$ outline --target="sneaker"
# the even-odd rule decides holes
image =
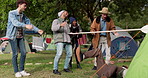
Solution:
[[[20,72],[16,72],[18,73],[15,73],[15,77],[18,77],[16,78],[21,77],[22,77],[21,73]]]
[[[72,73],[74,72],[68,69],[64,69],[64,72],[68,72]]]
[[[24,71],[22,71],[19,73],[23,76],[30,76],[31,74]]]
[[[4,54],[1,50],[0,53],[0,54]]]
[[[53,70],[53,73],[56,74],[61,75],[61,73],[57,70]]]
[[[69,66],[69,68],[72,69],[72,63],[70,61]]]
[[[79,65],[81,64],[77,64],[77,68],[81,69],[83,68]]]
[[[97,70],[97,66],[95,66],[91,69],[93,70]]]

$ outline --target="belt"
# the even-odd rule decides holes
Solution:
[[[108,37],[105,35],[100,35],[100,37]]]

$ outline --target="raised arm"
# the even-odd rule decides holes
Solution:
[[[25,20],[25,24],[30,25],[32,26],[32,30],[36,32],[40,31],[39,30],[38,28],[31,23],[29,18],[26,16],[24,16]]]

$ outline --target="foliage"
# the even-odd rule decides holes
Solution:
[[[8,19],[7,17],[8,17],[8,12],[9,12],[9,10],[11,10],[12,8],[14,8],[15,4],[14,4],[15,2],[14,0],[0,0],[0,9],[2,10],[0,11],[0,30],[4,30],[6,27],[7,26],[7,19]],[[14,5],[14,6],[13,6]]]
[[[76,17],[78,21],[82,27],[83,31],[87,31],[91,30],[89,28],[91,23],[95,17],[99,15],[98,11],[101,10],[102,7],[109,7],[109,11],[113,14],[109,15],[114,19],[115,23],[117,26],[121,26],[123,28],[138,28],[144,25],[147,21],[146,19],[148,14],[145,13],[147,13],[147,0],[27,0],[28,4],[29,2],[28,8],[25,12],[26,15],[30,18],[32,23],[36,26],[42,29],[47,33],[52,33],[51,28],[52,21],[56,18],[57,18],[57,14],[59,11],[64,9],[68,11],[70,15],[68,16],[71,16]],[[16,9],[16,3],[15,5],[16,0],[0,0],[0,10],[1,8],[0,15],[0,30],[5,30],[7,25],[8,13],[11,10]],[[146,8],[144,9],[143,9],[145,5]]]

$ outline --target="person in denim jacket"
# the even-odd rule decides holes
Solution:
[[[44,32],[33,25],[31,23],[29,19],[23,12],[27,7],[27,2],[24,0],[19,0],[15,3],[17,4],[17,9],[15,10],[10,11],[8,17],[8,22],[7,26],[6,37],[9,38],[9,41],[11,45],[12,49],[13,56],[12,57],[12,62],[15,74],[15,77],[29,76],[31,74],[26,72],[25,73],[24,67],[26,56],[26,52],[24,40],[24,33],[25,29],[27,29],[35,31],[39,33],[40,34],[41,34]],[[21,54],[20,59],[20,64],[18,68],[18,64],[17,59],[18,55],[18,48]]]

